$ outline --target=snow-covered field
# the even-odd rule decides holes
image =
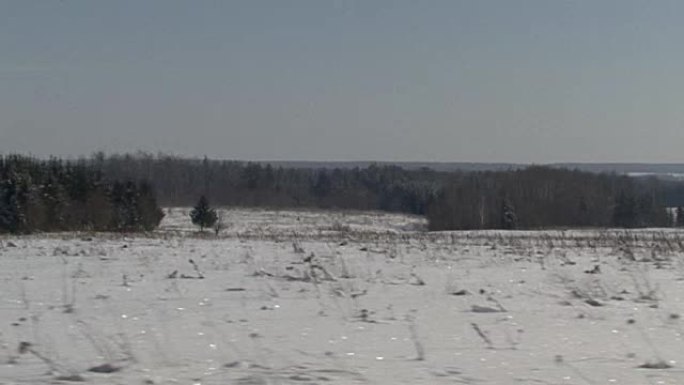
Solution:
[[[93,384],[643,384],[684,384],[684,235],[672,230],[424,233],[424,219],[392,214],[234,210],[223,213],[224,226],[218,237],[209,232],[201,236],[190,226],[186,209],[172,209],[158,232],[144,236],[101,234],[57,234],[0,238],[0,384],[38,384],[77,381]]]

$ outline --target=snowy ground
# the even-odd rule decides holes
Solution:
[[[187,219],[187,209],[172,209],[158,232],[147,236],[68,234],[0,238],[0,384],[45,384],[80,380],[92,384],[633,384],[684,384],[684,236],[675,230],[587,231],[425,233],[421,218],[375,213],[285,212],[238,210],[225,212],[222,233],[199,236]]]

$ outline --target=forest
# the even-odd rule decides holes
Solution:
[[[69,230],[134,231],[155,229],[163,215],[158,206],[192,206],[204,195],[213,206],[230,207],[260,207],[276,209],[307,208],[390,211],[426,216],[431,230],[577,228],[604,227],[658,227],[671,226],[684,219],[682,214],[677,221],[666,207],[680,206],[684,191],[683,183],[649,178],[633,178],[612,173],[596,173],[538,166],[502,171],[436,171],[426,168],[408,170],[394,165],[374,165],[350,168],[287,168],[263,163],[183,158],[165,154],[154,155],[145,153],[108,155],[97,153],[90,157],[74,160],[49,159],[41,160],[15,155],[0,158],[0,232],[59,231]]]
[[[0,158],[0,233],[26,233],[38,231],[73,231],[77,230],[100,231],[143,231],[155,229],[163,217],[163,212],[157,204],[153,187],[147,182],[128,179],[114,180],[103,178],[102,173],[89,162],[84,160],[74,161],[66,161],[58,159],[41,160],[15,155]]]
[[[158,192],[158,199],[164,206],[188,206],[194,204],[199,195],[206,195],[214,205],[248,207],[377,210],[408,213],[428,217],[430,230],[513,228],[524,229],[569,227],[633,227],[670,226],[674,221],[665,208],[684,205],[684,183],[653,178],[634,178],[612,173],[594,173],[568,169],[537,166],[494,171],[436,171],[426,168],[408,170],[394,165],[371,165],[367,167],[335,168],[288,168],[262,163],[181,158],[173,156],[140,153],[108,156],[96,154],[92,159],[107,177],[118,179],[145,179],[150,181]]]
[[[666,227],[674,224],[674,219],[666,207],[664,197],[668,186],[655,178],[639,179],[613,174],[597,174],[571,170],[535,166],[524,169],[504,172],[485,172],[456,174],[432,201],[427,214],[430,230],[498,229],[527,229],[613,227],[629,228],[646,227]]]

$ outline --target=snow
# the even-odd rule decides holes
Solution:
[[[223,211],[224,228],[217,237],[212,231],[199,235],[189,222],[186,208],[173,208],[156,233],[144,235],[90,234],[55,234],[0,237],[0,384],[41,384],[81,379],[90,384],[669,384],[684,384],[683,320],[684,302],[684,235],[678,231],[654,229],[629,231],[617,230],[423,232],[426,224],[422,218],[392,214],[353,212],[243,210]],[[639,368],[646,363],[664,363],[665,369]]]

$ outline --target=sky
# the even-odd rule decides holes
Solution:
[[[684,4],[681,0],[218,0],[179,1],[173,0],[0,0],[0,154],[17,153],[74,157],[95,152],[160,152],[197,157],[249,160],[338,160],[549,163],[558,162],[684,162]]]

